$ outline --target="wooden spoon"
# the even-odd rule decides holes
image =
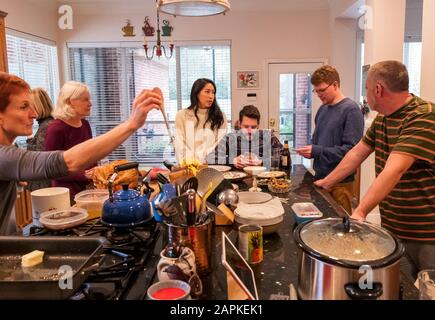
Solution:
[[[164,102],[163,102],[161,106],[161,110],[164,120],[170,139],[170,142],[173,146],[174,140],[174,138],[171,132],[169,122],[165,111]],[[157,93],[161,95],[163,99],[163,94],[160,88],[155,87],[152,91]]]

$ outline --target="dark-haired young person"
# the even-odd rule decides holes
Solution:
[[[231,165],[238,169],[241,169],[247,166],[262,165],[270,168],[271,164],[271,156],[275,149],[279,153],[283,147],[278,138],[272,134],[271,130],[259,130],[260,120],[261,116],[259,111],[254,105],[247,105],[240,110],[238,124],[240,130],[227,134],[219,143],[215,150],[207,158],[209,164],[214,164]]]
[[[175,120],[175,152],[178,163],[182,163],[183,160],[192,159],[196,159],[203,163],[206,161],[206,157],[216,146],[220,140],[227,133],[227,121],[225,115],[221,110],[216,100],[216,85],[211,79],[200,78],[195,81],[192,87],[190,98],[191,103],[189,107],[181,110],[177,112]]]

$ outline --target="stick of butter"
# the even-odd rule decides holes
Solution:
[[[24,267],[31,267],[39,264],[42,263],[43,259],[44,252],[42,251],[36,250],[22,256],[21,265]]]

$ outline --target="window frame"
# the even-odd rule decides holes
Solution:
[[[175,88],[177,92],[175,102],[176,100],[177,111],[187,107],[182,104],[183,99],[181,90],[182,86],[182,79],[180,75],[182,75],[180,57],[181,47],[200,46],[206,47],[227,46],[229,50],[230,61],[229,64],[230,75],[228,78],[230,107],[229,105],[229,116],[227,113],[227,118],[229,126],[231,125],[233,115],[232,114],[232,80],[231,73],[232,67],[231,63],[232,59],[231,40],[203,41],[200,40],[196,41],[177,41],[174,53],[176,59],[176,83]],[[90,48],[119,48],[134,49],[136,50],[142,48],[142,42],[130,41],[128,42],[94,42],[90,43],[76,42],[67,42],[67,49],[68,69],[67,74],[69,79],[73,78],[71,50],[69,49]],[[146,161],[139,160],[139,162],[143,162],[146,166],[150,165],[154,165],[162,162],[154,157],[151,157]],[[139,139],[147,138],[148,134],[149,133],[139,132],[135,134],[135,141],[133,144],[139,144]],[[150,120],[149,123],[154,125],[163,124],[165,123],[163,121],[155,120]],[[172,129],[175,123],[175,119],[168,119]],[[149,40],[148,44],[152,47],[155,43]],[[168,136],[156,133],[152,136]],[[164,56],[160,59],[166,59]]]

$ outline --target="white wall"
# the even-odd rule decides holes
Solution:
[[[337,19],[333,19],[332,24],[331,42],[332,46],[331,59],[330,63],[335,66],[340,74],[342,90],[345,96],[358,101],[355,96],[356,76],[357,40],[356,42],[357,24],[355,19],[345,19],[339,18]]]
[[[276,13],[272,12],[264,13],[230,13],[224,16],[206,17],[199,18],[177,17],[162,15],[161,18],[169,19],[174,27],[173,37],[175,41],[206,40],[230,40],[232,47],[232,78],[233,118],[237,115],[240,107],[248,103],[245,96],[249,92],[256,92],[258,97],[255,103],[263,113],[267,112],[267,92],[266,59],[284,59],[318,57],[329,57],[330,53],[329,32],[328,23],[329,11],[316,11],[300,13]],[[145,10],[136,14],[110,14],[106,8],[103,14],[95,15],[81,14],[81,11],[75,10],[74,21],[74,31],[60,31],[60,47],[63,51],[67,42],[124,41],[143,41],[142,30],[144,16],[149,14],[152,19],[152,25],[156,27],[155,18],[155,9]],[[236,72],[241,70],[257,70],[261,71],[260,90],[236,90]],[[136,38],[123,38],[121,29],[128,18],[135,27]],[[263,121],[262,125],[267,125],[267,121]],[[63,73],[64,79],[67,75]]]
[[[434,91],[435,75],[434,71],[435,69],[435,35],[435,21],[433,18],[433,14],[435,11],[435,1],[431,0],[432,1],[425,0],[424,3],[423,20],[422,43],[422,65],[421,88],[421,96],[425,99],[435,102],[435,89]]]
[[[0,10],[8,13],[5,21],[6,29],[10,28],[16,30],[57,42],[58,31],[57,22],[57,8],[54,4],[48,3],[43,5],[39,5],[34,2],[26,0],[0,0]]]

